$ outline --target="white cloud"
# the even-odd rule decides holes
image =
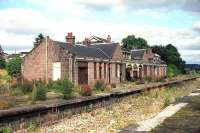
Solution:
[[[41,33],[50,35],[52,39],[64,41],[64,36],[69,32],[74,32],[78,41],[83,39],[88,36],[95,35],[103,37],[107,37],[108,34],[110,34],[113,40],[116,41],[121,42],[121,39],[125,37],[130,34],[146,38],[150,45],[159,44],[173,44],[180,49],[190,49],[195,47],[196,49],[199,44],[200,40],[199,34],[192,29],[185,29],[169,28],[158,26],[146,25],[130,23],[126,22],[124,17],[124,21],[117,22],[109,21],[104,21],[86,20],[81,17],[90,15],[90,11],[86,9],[86,7],[80,4],[80,0],[70,1],[59,0],[57,1],[52,0],[48,1],[44,0],[46,2],[41,1],[29,0],[29,2],[36,2],[41,6],[45,6],[44,4],[48,3],[48,9],[44,9],[48,12],[44,13],[40,11],[35,11],[28,9],[22,9],[16,8],[4,9],[0,10],[0,42],[7,51],[9,50],[22,49],[32,48],[34,37]],[[142,14],[147,14],[159,18],[163,16],[163,13],[156,12],[149,10],[141,10],[137,13]],[[109,0],[110,5],[115,5],[112,10],[117,11],[121,11],[124,9],[121,5],[119,0],[115,1]],[[107,1],[86,1],[91,4],[104,5]],[[52,18],[51,13],[55,13],[59,16],[63,11],[62,19],[58,19]],[[200,27],[199,22],[194,27]]]

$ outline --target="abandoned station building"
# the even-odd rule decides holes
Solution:
[[[75,85],[82,84],[86,84],[93,85],[98,80],[102,80],[106,83],[111,84],[117,84],[122,81],[147,77],[158,78],[164,78],[166,75],[166,64],[161,60],[159,55],[152,53],[151,49],[145,50],[146,49],[134,50],[129,51],[122,49],[119,43],[112,42],[110,35],[105,39],[94,36],[87,38],[81,42],[75,43],[75,37],[72,33],[68,33],[66,37],[66,42],[55,41],[47,37],[41,41],[39,45],[33,48],[24,58],[22,66],[22,75],[25,82],[32,82],[36,80],[41,80],[47,82],[51,80],[55,80],[60,79],[67,78],[72,81]]]

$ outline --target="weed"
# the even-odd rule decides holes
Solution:
[[[96,81],[96,82],[94,86],[94,89],[97,91],[104,91],[106,88],[106,86],[104,82],[105,81],[100,80]]]
[[[40,124],[36,121],[32,121],[28,123],[28,127],[27,128],[29,132],[34,132],[38,129],[39,125]]]
[[[35,84],[32,92],[32,101],[43,100],[47,99],[46,98],[46,89],[44,84],[40,82],[39,82]]]
[[[88,104],[85,108],[85,112],[86,112],[88,113],[92,111],[93,107],[93,105],[91,103],[89,106]]]
[[[88,85],[82,85],[81,91],[81,95],[84,96],[91,96],[92,94],[92,90],[90,86]]]
[[[2,127],[4,128],[0,128],[0,133],[13,133],[12,129],[9,127]]]

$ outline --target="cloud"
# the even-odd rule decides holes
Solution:
[[[181,55],[183,59],[188,63],[186,64],[200,64],[200,50],[180,50]]]
[[[103,0],[99,1],[89,0],[84,0],[86,1],[81,1],[80,4],[82,4],[87,7],[92,9],[99,10],[104,10],[106,9],[110,10],[110,9],[118,6],[122,6],[135,11],[135,10],[140,9],[168,9],[166,10],[178,9],[193,12],[199,12],[200,10],[200,1],[198,0]]]
[[[42,31],[46,31],[48,30],[47,25],[48,24],[47,21],[43,15],[41,15],[41,13],[27,9],[11,8],[13,9],[10,9],[0,10],[0,30],[3,31],[10,33],[17,34],[26,34],[24,35],[31,34],[35,34]]]

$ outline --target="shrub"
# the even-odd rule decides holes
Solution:
[[[28,131],[35,132],[39,126],[39,123],[36,121],[32,121],[28,123]]]
[[[8,127],[2,127],[4,128],[0,128],[0,133],[13,133],[12,129]]]
[[[4,69],[6,67],[6,63],[5,59],[0,59],[0,69]]]
[[[166,107],[170,105],[171,101],[170,97],[168,95],[164,100],[164,105],[162,106]]]
[[[17,85],[11,93],[11,94],[15,96],[29,93],[32,91],[32,87],[30,85],[26,85],[18,84]]]
[[[105,81],[100,80],[96,81],[96,83],[94,85],[94,89],[98,91],[104,91],[106,88],[106,86],[104,82]]]
[[[84,96],[91,96],[92,94],[92,90],[90,86],[88,85],[82,85],[81,90],[81,95]]]
[[[62,93],[64,97],[64,99],[67,99],[71,97],[72,95],[72,91],[74,86],[71,81],[70,82],[67,78],[65,79],[56,81],[51,83],[52,87],[54,90]],[[50,85],[49,86],[50,88]]]
[[[9,74],[9,75],[14,76],[16,76],[20,74],[21,72],[21,70],[22,58],[18,57],[16,57],[12,59],[7,63],[6,68]]]
[[[41,100],[45,100],[46,98],[46,89],[44,84],[40,82],[35,84],[33,89],[32,92],[32,100],[34,101]]]
[[[167,74],[169,78],[176,76],[176,75],[180,74],[180,70],[178,70],[178,69],[175,65],[171,64],[170,63],[167,67]]]

